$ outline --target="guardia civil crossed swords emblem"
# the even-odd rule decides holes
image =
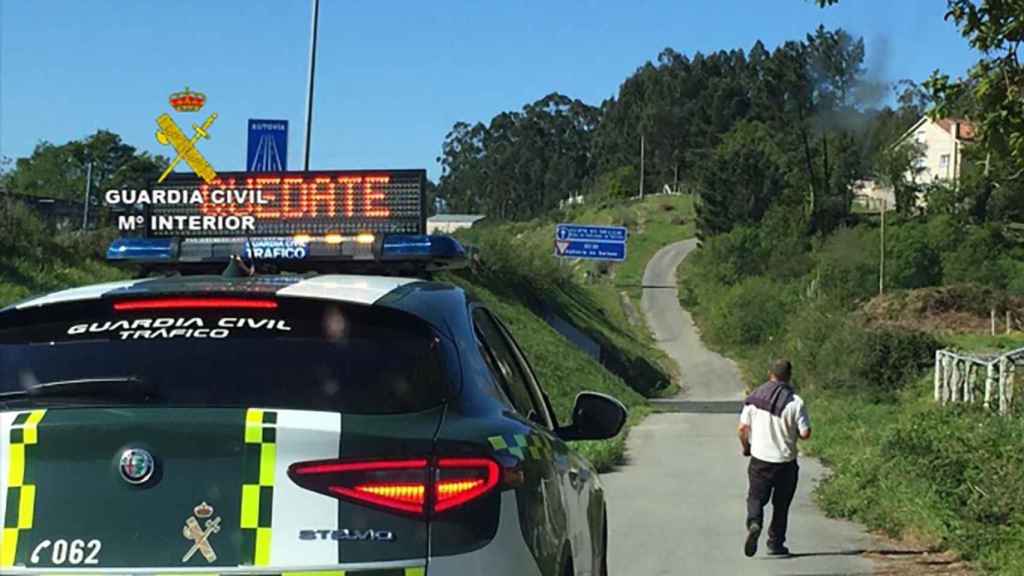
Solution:
[[[172,146],[178,154],[157,181],[162,183],[182,159],[207,183],[212,183],[218,174],[195,146],[200,138],[209,139],[209,130],[218,115],[213,112],[201,125],[191,124],[194,131],[192,138],[187,138],[177,124],[169,114],[163,113],[156,120],[159,127],[156,133],[156,138],[159,143]],[[179,112],[197,112],[204,106],[207,97],[202,93],[190,91],[186,86],[185,91],[172,94],[169,99],[172,108]]]
[[[220,531],[221,517],[211,518],[214,513],[214,508],[203,501],[202,503],[194,508],[194,515],[187,519],[183,528],[183,536],[194,543],[182,559],[182,563],[187,563],[198,551],[210,564],[217,560],[217,555],[210,542],[210,537]],[[201,520],[205,521],[203,525],[199,525]]]

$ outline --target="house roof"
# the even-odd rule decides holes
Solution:
[[[438,214],[428,218],[427,221],[431,223],[473,223],[485,217],[485,215],[477,214]]]
[[[952,117],[938,119],[934,121],[938,126],[958,140],[967,141],[974,141],[976,134],[976,127],[974,123],[967,119]],[[902,142],[912,134],[925,123],[931,120],[927,115],[922,117],[916,122],[899,137],[892,146],[895,146]],[[958,127],[957,133],[954,133],[954,127]]]
[[[960,118],[943,118],[936,121],[939,126],[959,140],[971,141],[975,139],[976,128],[974,124],[968,120]],[[958,133],[954,133],[955,126],[959,128]]]

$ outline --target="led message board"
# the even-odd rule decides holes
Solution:
[[[174,174],[160,186],[167,190],[188,190],[193,201],[179,204],[155,203],[149,204],[148,235],[153,237],[168,236],[237,236],[354,235],[362,233],[386,234],[390,233],[425,234],[426,211],[423,190],[426,177],[426,170],[368,170],[364,171],[297,171],[274,173],[219,172],[216,179],[209,184],[192,174]],[[178,226],[179,221],[245,220],[248,224],[243,233],[227,228]]]

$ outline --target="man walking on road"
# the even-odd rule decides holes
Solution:
[[[792,367],[789,361],[780,359],[772,364],[769,381],[761,385],[748,396],[741,414],[738,432],[744,455],[751,457],[748,469],[749,487],[747,502],[747,535],[744,547],[745,556],[751,557],[755,554],[764,521],[764,508],[770,500],[773,508],[771,523],[769,527],[767,544],[770,555],[788,555],[789,551],[785,544],[789,508],[795,495],[799,472],[797,461],[797,439],[810,439],[811,433],[810,420],[802,399],[795,393],[790,383]]]

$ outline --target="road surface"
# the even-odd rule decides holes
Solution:
[[[738,405],[744,391],[736,364],[704,347],[689,314],[680,308],[674,287],[677,266],[696,245],[695,239],[672,244],[659,251],[646,267],[644,286],[642,306],[659,345],[680,365],[684,389],[677,403],[682,413],[656,413],[632,430],[628,443],[628,464],[603,476],[609,503],[609,571],[612,576],[698,575],[702,576],[773,575],[873,575],[874,565],[860,553],[877,547],[877,543],[854,524],[825,518],[810,499],[813,486],[823,469],[812,459],[802,458],[798,493],[791,510],[788,544],[794,556],[785,559],[764,556],[764,536],[757,556],[748,560],[743,554],[746,478],[746,458],[742,458],[735,435]]]

